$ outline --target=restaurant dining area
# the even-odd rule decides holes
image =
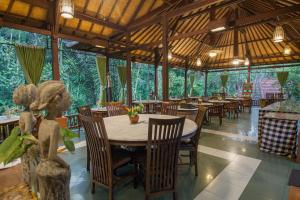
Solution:
[[[300,200],[300,2],[296,0],[0,0],[0,200],[91,200],[96,199],[129,200]]]

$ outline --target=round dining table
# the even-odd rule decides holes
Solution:
[[[139,146],[146,146],[148,139],[148,132],[149,118],[168,119],[177,118],[179,117],[167,115],[151,114],[139,114],[139,122],[136,124],[131,124],[127,115],[122,115],[104,118],[103,118],[109,142],[113,145]],[[182,135],[182,138],[188,138],[194,135],[195,131],[197,130],[197,126],[195,122],[189,119],[185,119],[185,122]]]

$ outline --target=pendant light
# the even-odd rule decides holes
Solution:
[[[239,65],[240,64],[240,60],[238,58],[234,58],[232,61],[232,64],[235,65]]]
[[[168,59],[171,60],[172,58],[172,53],[170,51],[168,54]]]
[[[248,58],[246,57],[244,61],[244,65],[247,66],[249,66],[250,63]]]
[[[285,45],[284,49],[284,53],[283,51],[284,55],[290,55],[292,50],[291,49],[289,45]]]
[[[74,16],[74,4],[72,0],[61,0],[60,3],[60,15],[64,18],[68,19],[72,19]]]
[[[278,25],[277,25],[273,34],[273,40],[275,43],[282,42],[284,39],[284,30],[282,26]]]
[[[197,58],[196,63],[197,66],[201,66],[202,64],[201,58]]]

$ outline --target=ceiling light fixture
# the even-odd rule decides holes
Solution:
[[[168,59],[171,60],[172,58],[173,57],[171,52],[169,52],[168,55]]]
[[[105,48],[105,46],[99,45],[95,45],[95,47],[100,48]]]
[[[196,63],[197,66],[201,66],[202,64],[201,58],[197,58]]]
[[[245,66],[249,66],[250,63],[248,58],[246,56],[244,63]]]
[[[209,57],[212,57],[210,58],[215,57],[219,54],[223,53],[223,51],[218,49],[213,49],[209,51],[208,53]]]
[[[232,64],[235,65],[239,65],[240,64],[240,60],[236,58],[235,57],[232,61]]]
[[[279,25],[277,26],[276,27],[273,34],[273,41],[276,43],[281,42],[285,39],[284,38],[285,33],[284,35],[284,30],[282,26]]]
[[[210,30],[212,31],[210,32],[217,32],[222,31],[226,29],[224,26],[220,26],[222,27],[218,27]]]
[[[291,49],[289,45],[285,45],[284,49],[284,53],[283,51],[284,55],[290,55],[292,50]]]
[[[64,18],[68,19],[72,19],[74,16],[74,4],[72,0],[61,0],[60,3],[60,15]]]

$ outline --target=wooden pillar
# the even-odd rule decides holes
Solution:
[[[52,68],[53,80],[60,80],[59,63],[58,45],[58,38],[54,36],[52,36],[51,39],[52,55]]]
[[[162,42],[163,46],[162,51],[163,56],[162,69],[162,85],[163,101],[168,101],[169,91],[168,92],[169,87],[169,83],[168,68],[168,20],[166,15],[164,15],[162,19],[162,29],[163,33],[162,38]]]
[[[249,62],[248,69],[248,73],[247,82],[250,83],[251,81],[251,66]]]
[[[158,76],[157,71],[159,63],[160,58],[159,57],[159,53],[158,48],[155,48],[154,55],[154,67],[155,71],[154,84],[154,93],[157,98],[158,95]]]
[[[184,80],[184,97],[187,98],[188,98],[187,83],[187,79],[188,65],[188,61],[186,58],[185,65]]]
[[[131,106],[132,104],[132,85],[131,68],[131,52],[129,51],[127,51],[126,56],[126,64],[127,74],[126,72],[127,78],[127,100],[128,106]],[[126,39],[127,47],[130,43],[130,33],[127,33],[126,35]]]
[[[204,92],[204,96],[207,97],[208,96],[207,93],[207,88],[208,74],[208,70],[206,70],[205,73],[205,79]]]

